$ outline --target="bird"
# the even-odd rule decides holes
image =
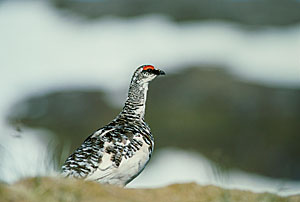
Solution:
[[[108,124],[92,133],[66,160],[62,167],[62,176],[67,177],[81,179],[91,181],[95,181],[102,184],[110,184],[124,187],[142,172],[150,159],[154,148],[154,139],[149,126],[144,120],[147,94],[149,83],[159,75],[165,75],[165,72],[156,68],[152,65],[140,65],[135,71],[131,80],[126,101],[120,113]]]

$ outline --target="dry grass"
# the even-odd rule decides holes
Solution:
[[[23,202],[40,202],[67,201],[78,202],[82,201],[87,202],[91,202],[95,201],[100,202],[172,202],[209,202],[213,201],[220,202],[252,202],[256,201],[263,202],[300,202],[300,196],[294,196],[285,198],[272,194],[266,193],[258,194],[247,191],[233,190],[228,190],[213,186],[201,186],[194,183],[184,184],[176,184],[161,188],[151,189],[125,189],[113,186],[101,185],[93,182],[89,182],[78,180],[55,178],[30,178],[21,181],[13,185],[8,185],[0,184],[0,201],[3,202],[9,201],[10,202],[18,201]]]

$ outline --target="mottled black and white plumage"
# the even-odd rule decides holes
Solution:
[[[124,186],[132,180],[143,170],[150,158],[154,147],[154,140],[149,127],[144,120],[146,98],[149,82],[159,75],[165,74],[163,71],[156,69],[151,65],[143,65],[136,69],[132,78],[126,102],[121,112],[112,122],[96,131],[86,139],[80,147],[71,155],[67,159],[62,167],[62,173],[64,176],[96,181],[100,183],[114,184]]]

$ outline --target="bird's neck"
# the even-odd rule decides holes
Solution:
[[[144,83],[131,82],[128,94],[128,96],[122,111],[119,116],[126,116],[126,118],[134,120],[143,121],[144,119],[146,105],[146,101],[148,88],[148,82]]]

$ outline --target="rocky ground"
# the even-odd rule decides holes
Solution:
[[[151,189],[125,189],[118,187],[98,184],[93,182],[89,182],[78,180],[54,178],[30,178],[23,180],[11,185],[0,184],[0,201],[4,202],[8,201],[12,202],[17,201],[28,202],[69,201],[76,202],[83,201],[88,202],[92,201],[129,202],[139,202],[137,201],[150,202],[170,202],[183,202],[187,201],[191,202],[198,201],[208,202],[212,201],[225,202],[235,202],[233,201],[244,202],[260,201],[267,202],[295,202],[300,201],[300,196],[281,197],[273,194],[265,193],[253,193],[248,191],[234,190],[228,190],[213,186],[201,186],[194,183],[182,184],[174,184],[166,187]]]

